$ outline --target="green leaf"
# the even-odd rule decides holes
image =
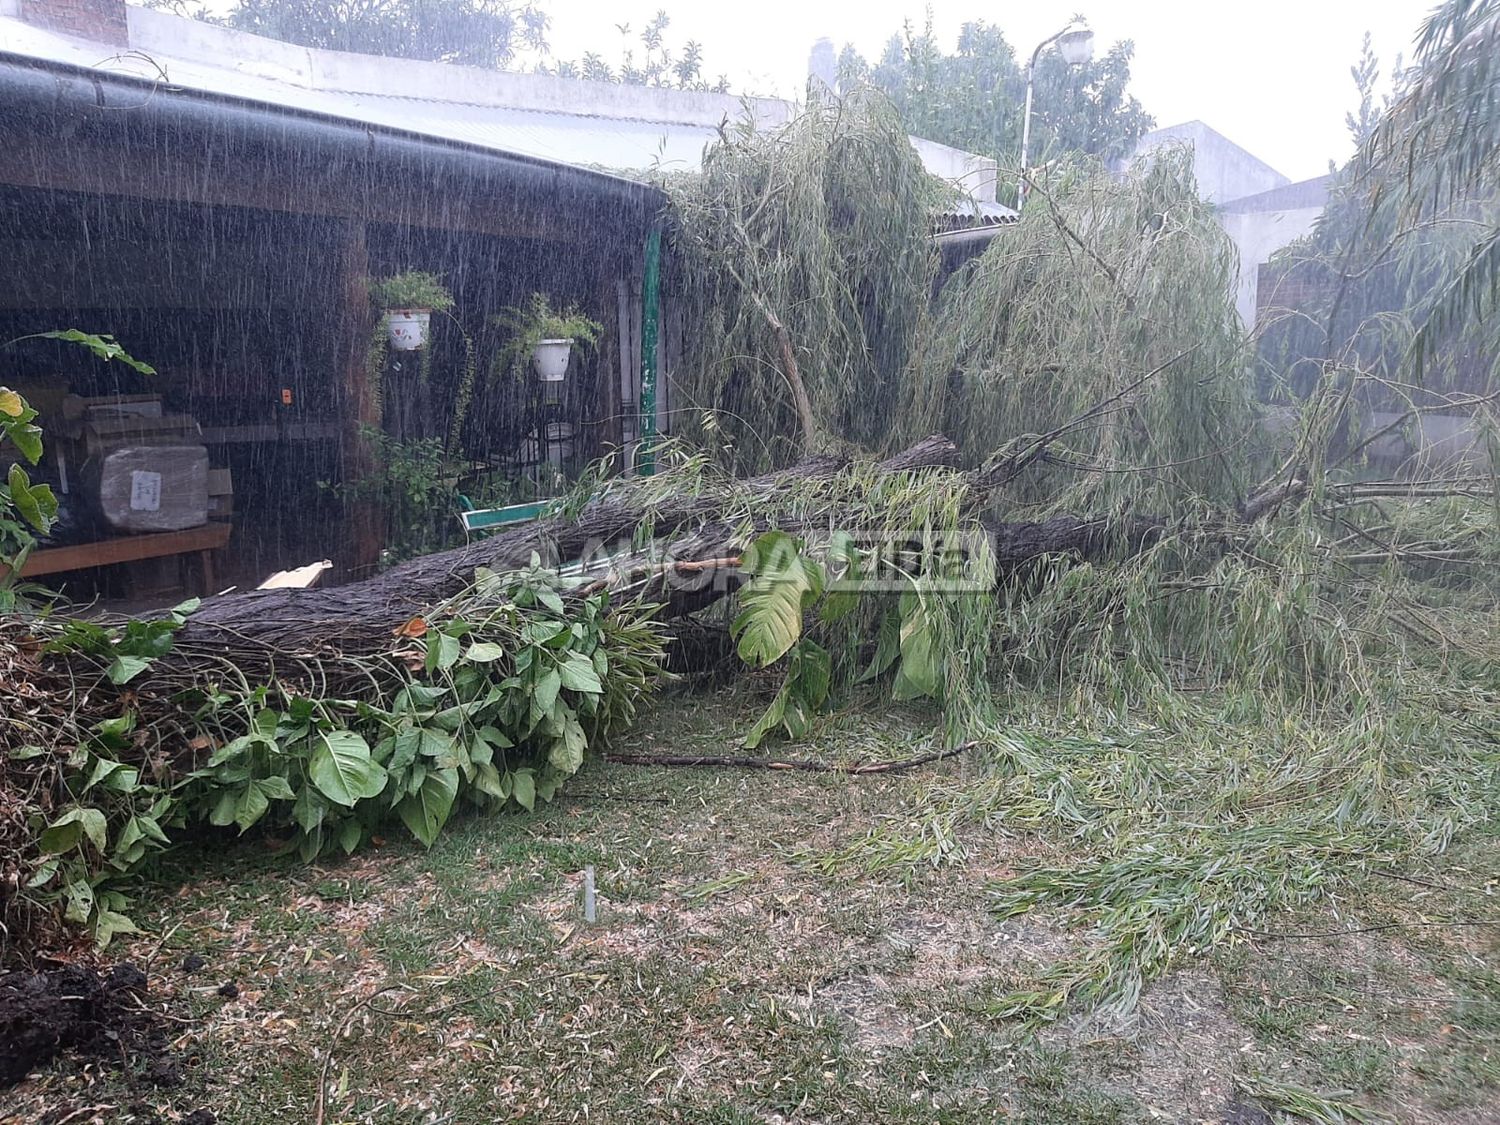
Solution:
[[[57,503],[49,485],[31,485],[28,475],[19,465],[13,463],[10,467],[7,481],[11,501],[22,518],[33,528],[42,532],[47,531],[57,511]]]
[[[14,444],[28,463],[35,464],[40,460],[43,450],[41,429],[24,421],[19,423],[12,422],[0,428],[0,432]],[[28,409],[27,413],[34,417],[34,412]]]
[[[393,740],[393,750],[387,768],[389,772],[398,773],[409,767],[416,759],[422,748],[422,728],[408,727],[400,731]]]
[[[94,903],[94,891],[88,880],[82,877],[74,877],[67,882],[64,889],[66,903],[64,914],[65,920],[81,925],[87,922],[92,911]]]
[[[294,800],[296,796],[286,778],[278,775],[260,779],[255,783],[269,799]]]
[[[491,642],[478,642],[471,644],[466,655],[469,661],[477,663],[488,663],[498,661],[504,658],[505,650],[501,645]]]
[[[556,701],[562,683],[561,674],[556,668],[549,668],[538,677],[533,687],[532,696],[532,713],[534,720],[550,714]]]
[[[376,797],[386,785],[386,769],[373,760],[369,746],[361,736],[351,731],[336,731],[323,734],[308,763],[309,777],[323,795],[336,804],[351,808],[357,800]]]
[[[86,348],[99,358],[106,361],[115,360],[125,364],[143,375],[153,376],[157,373],[152,366],[131,356],[117,341],[113,335],[85,333],[78,328],[40,333],[40,338],[53,339],[78,344]]]
[[[107,823],[104,813],[98,809],[90,807],[75,807],[54,820],[39,837],[38,847],[45,854],[57,854],[72,849],[85,835],[101,854],[105,851],[107,843]]]
[[[323,822],[329,807],[323,797],[313,788],[307,787],[298,795],[292,810],[293,821],[300,827],[304,834],[310,834],[317,830]]]
[[[829,557],[832,562],[844,564],[837,580],[833,582],[820,610],[820,618],[827,623],[835,623],[849,616],[858,606],[860,599],[859,584],[861,579],[860,556],[852,536],[846,531],[835,531],[830,538]]]
[[[346,854],[350,854],[358,847],[363,835],[362,827],[357,820],[350,818],[339,825],[336,841]]]
[[[551,765],[566,776],[574,774],[582,765],[587,744],[587,739],[582,727],[571,713],[563,719],[563,727],[561,735],[553,740],[549,755],[549,761]]]
[[[492,724],[480,727],[478,735],[496,749],[505,749],[514,746],[513,741]]]
[[[427,635],[427,649],[426,666],[428,671],[445,670],[456,664],[461,655],[461,648],[458,639],[443,632],[434,633],[430,631]]]
[[[924,608],[919,600],[912,598],[900,635],[901,662],[893,689],[893,697],[898,700],[907,700],[924,697],[941,697],[941,664],[933,649],[933,633]]]
[[[122,685],[129,682],[133,678],[150,667],[152,660],[146,657],[123,655],[115,657],[109,666],[106,673],[109,681],[117,685]]]
[[[593,694],[602,694],[604,689],[599,676],[588,658],[579,653],[573,653],[565,663],[560,666],[559,670],[562,686],[571,690]]]
[[[744,740],[744,745],[751,749],[757,748],[766,735],[783,722],[790,686],[788,682],[784,682],[766,710],[751,728]]]
[[[529,769],[523,769],[514,772],[511,776],[511,787],[512,795],[517,803],[529,811],[534,808],[536,790],[534,773]]]
[[[876,651],[869,665],[859,679],[861,683],[872,680],[885,673],[900,654],[901,615],[898,606],[892,606],[882,618],[878,634]]]
[[[453,736],[445,731],[422,728],[420,732],[420,756],[436,759],[435,763],[430,763],[428,768],[449,768],[458,764],[459,748]]]
[[[242,833],[254,824],[265,814],[269,807],[269,801],[257,782],[251,781],[240,792],[235,804],[234,822]]]
[[[800,557],[795,540],[781,531],[770,531],[759,537],[745,553],[741,569],[753,577],[739,592],[740,611],[730,628],[737,640],[740,658],[753,667],[765,667],[785,654],[801,635],[803,611],[821,594],[824,583],[823,569],[814,561]]]
[[[397,806],[397,812],[410,831],[426,846],[431,846],[450,813],[458,788],[458,770],[450,768],[429,770],[419,791],[403,799]]]
[[[819,707],[827,700],[831,683],[831,656],[822,646],[805,637],[799,644],[797,652],[796,683],[798,696],[812,709]]]
[[[100,910],[94,928],[95,940],[100,948],[106,948],[117,933],[140,933],[139,929],[127,915],[111,910]]]
[[[476,775],[473,783],[476,790],[499,800],[505,800],[511,795],[506,779],[508,775],[502,776],[496,767],[489,761],[476,764]]]

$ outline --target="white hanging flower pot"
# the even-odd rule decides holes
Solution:
[[[386,315],[390,344],[393,349],[399,351],[410,351],[420,349],[426,341],[430,324],[431,310],[414,308],[388,309]]]
[[[563,382],[566,376],[572,344],[572,339],[545,339],[538,342],[533,351],[532,358],[533,367],[540,381],[547,383]]]

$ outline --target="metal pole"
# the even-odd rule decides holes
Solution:
[[[1034,73],[1041,52],[1048,46],[1059,39],[1076,25],[1071,24],[1066,28],[1042,42],[1034,49],[1028,66],[1025,105],[1023,117],[1023,125],[1017,198],[1017,212],[1021,210],[1026,195],[1026,177],[1030,127],[1032,114]]]
[[[640,448],[637,463],[640,475],[652,475],[654,471],[654,443],[657,431],[656,404],[656,388],[658,352],[661,231],[654,227],[647,235],[642,290],[641,373],[640,408],[641,420],[639,431]]]
[[[1021,145],[1017,199],[1017,212],[1019,213],[1024,203],[1026,188],[1026,174],[1029,137],[1033,100],[1033,92],[1034,72],[1038,55],[1044,43],[1033,53],[1028,69]]]

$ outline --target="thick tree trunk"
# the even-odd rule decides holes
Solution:
[[[627,486],[616,495],[607,495],[586,506],[575,518],[558,515],[456,549],[413,559],[369,580],[329,589],[255,591],[209,600],[192,617],[179,635],[179,646],[220,650],[259,649],[313,655],[371,651],[371,644],[384,647],[392,632],[413,616],[463,591],[480,567],[498,571],[526,566],[534,553],[547,565],[629,544],[638,527],[649,520],[654,536],[663,536],[721,515],[727,498],[721,493],[677,494],[648,504]],[[796,466],[742,482],[737,497],[771,496],[798,482],[833,476],[848,464],[847,459],[825,456],[804,461]],[[947,438],[935,435],[878,464],[882,472],[957,467],[959,452]],[[713,558],[708,552],[678,558]]]

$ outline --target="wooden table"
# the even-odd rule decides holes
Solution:
[[[202,526],[180,531],[124,535],[90,543],[36,550],[28,557],[21,570],[22,577],[31,577],[160,557],[196,553],[199,558],[203,593],[213,593],[214,587],[213,552],[227,546],[232,526],[226,522],[210,522]],[[0,563],[0,577],[9,572],[7,567]]]

